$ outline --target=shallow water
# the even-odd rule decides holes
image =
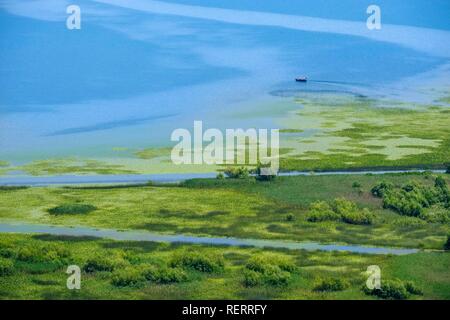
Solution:
[[[328,244],[321,244],[313,242],[298,242],[271,240],[245,239],[218,237],[202,237],[182,235],[167,235],[142,231],[120,231],[108,229],[98,229],[83,227],[67,227],[43,225],[26,224],[20,223],[16,224],[0,223],[0,233],[47,234],[64,236],[93,237],[125,241],[144,241],[159,242],[182,243],[233,246],[244,246],[264,248],[280,248],[293,250],[322,251],[345,251],[354,253],[371,254],[387,254],[400,255],[416,253],[417,249],[388,248],[382,247],[374,247],[354,245]]]
[[[191,128],[193,120],[203,120],[208,128],[273,127],[272,117],[238,119],[229,116],[238,111],[252,110],[262,102],[278,102],[282,97],[270,95],[275,91],[286,92],[300,88],[310,92],[336,92],[385,96],[402,94],[399,98],[412,97],[411,86],[395,88],[405,78],[422,78],[421,74],[449,62],[449,34],[450,26],[448,18],[450,3],[444,0],[435,0],[431,6],[427,0],[396,1],[379,1],[386,27],[378,33],[369,33],[365,27],[367,5],[355,0],[339,1],[339,5],[331,6],[328,1],[236,1],[220,0],[207,2],[195,0],[133,1],[144,5],[144,9],[130,10],[128,2],[119,0],[77,1],[82,11],[82,30],[69,31],[65,27],[66,14],[65,1],[42,0],[38,1],[1,1],[0,10],[0,159],[16,163],[56,157],[85,157],[94,158],[121,157],[113,148],[126,147],[132,150],[154,146],[170,145],[170,133],[177,128]],[[292,79],[303,74],[314,80],[301,88]],[[236,10],[231,13],[223,12],[220,8]],[[425,32],[427,41],[420,41]]]
[[[22,176],[6,176],[0,177],[0,186],[40,186],[63,185],[104,184],[144,184],[149,182],[170,183],[180,182],[185,180],[198,178],[205,179],[212,179],[217,176],[217,172],[210,173],[162,174],[150,174],[110,175],[74,175],[40,176],[20,175]],[[394,173],[422,173],[426,171],[436,173],[444,173],[446,170],[394,170],[372,171],[368,170],[360,171],[339,171],[307,172],[296,171],[286,172],[280,172],[278,176],[302,176],[325,175],[351,175],[372,174],[376,175]]]

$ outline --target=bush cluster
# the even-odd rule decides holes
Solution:
[[[153,266],[144,266],[142,270],[143,270],[143,274],[146,280],[157,283],[165,284],[172,283],[177,283],[187,281],[188,277],[186,272],[180,268],[171,268],[167,267],[157,268]]]
[[[34,262],[38,263],[43,262],[51,262],[56,264],[63,265],[67,263],[70,257],[70,253],[67,248],[60,245],[54,244],[47,244],[45,245],[27,245],[19,248],[15,253],[15,259],[20,261],[27,262]]]
[[[119,287],[134,286],[138,286],[143,284],[147,281],[160,284],[166,284],[183,282],[188,280],[188,277],[185,271],[179,268],[159,267],[143,264],[145,265],[132,266],[128,266],[122,269],[118,269],[112,273],[111,280],[112,284]]]
[[[95,206],[88,204],[75,203],[71,204],[64,204],[48,209],[48,212],[53,215],[75,214],[86,214],[97,209]]]
[[[96,255],[96,256],[89,258],[83,266],[83,270],[88,273],[99,272],[105,271],[106,272],[111,272],[117,268],[125,266],[129,263],[119,256],[114,256]]]
[[[328,221],[342,221],[350,224],[367,225],[373,223],[374,215],[366,208],[360,209],[351,201],[344,198],[337,198],[330,204],[324,201],[318,201],[311,204],[307,217],[307,221],[313,222]]]
[[[291,274],[297,270],[296,266],[289,260],[283,257],[277,256],[254,256],[248,260],[243,272],[244,280],[243,278],[243,283],[246,287],[250,287],[259,285],[280,286],[287,286],[289,283],[291,278]]]
[[[414,181],[406,184],[400,187],[395,187],[391,184],[385,182],[381,182],[374,186],[371,191],[374,196],[379,197],[383,199],[383,207],[391,209],[402,215],[417,217],[427,220],[433,221],[437,220],[445,222],[447,220],[450,195],[448,188],[445,181],[442,177],[437,177],[435,181],[434,187],[421,185]],[[436,215],[425,210],[425,209],[437,204],[445,209],[444,213],[440,212]]]
[[[445,244],[444,245],[444,250],[445,250],[449,251],[450,249],[450,235],[448,235],[447,238],[447,240]]]
[[[195,252],[183,252],[185,253],[180,253],[173,256],[170,262],[170,266],[174,268],[178,267],[191,269],[206,273],[219,272],[223,270],[225,264],[224,259],[222,255],[214,254],[202,254]]]
[[[315,287],[314,288],[315,291],[322,291],[320,292],[327,291],[341,291],[347,289],[350,285],[347,280],[343,280],[339,278],[331,278],[329,279],[325,279],[319,280]]]
[[[14,270],[14,265],[12,261],[10,259],[0,258],[0,276],[4,276],[12,274]]]
[[[224,170],[224,174],[229,178],[236,179],[241,179],[248,178],[250,173],[249,174],[249,170],[245,167],[229,167]]]
[[[390,280],[382,280],[380,289],[370,289],[365,286],[363,287],[363,291],[367,294],[376,296],[383,299],[396,300],[401,300],[408,299],[412,295],[422,295],[423,293],[421,289],[416,286],[413,282],[409,281],[405,282],[397,279]]]
[[[131,286],[135,286],[140,284],[144,282],[145,278],[141,271],[137,268],[129,266],[122,269],[117,269],[119,270],[114,271],[111,277],[111,283],[116,286],[120,287]]]

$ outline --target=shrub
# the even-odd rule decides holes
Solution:
[[[230,167],[224,170],[224,174],[229,178],[236,179],[241,179],[248,178],[249,176],[249,172],[247,168],[243,167]]]
[[[372,224],[374,217],[372,213],[366,208],[361,210],[357,208],[356,204],[344,198],[337,198],[332,202],[331,206],[327,203],[323,201],[314,202],[310,207],[310,210],[306,218],[309,222],[332,221],[342,220],[343,222],[351,224]]]
[[[266,271],[263,275],[263,282],[271,286],[287,286],[289,283],[291,277],[291,273],[281,270],[279,267],[275,266],[271,266],[266,269]]]
[[[352,187],[353,188],[360,188],[361,186],[362,185],[358,182],[353,182]]]
[[[259,285],[261,285],[263,282],[262,278],[262,274],[252,270],[245,269],[243,273],[244,277],[243,284],[247,287],[251,287]]]
[[[315,291],[340,291],[344,290],[349,287],[349,283],[347,281],[339,279],[340,278],[330,278],[332,279],[328,279],[320,280],[318,283],[314,288]]]
[[[340,215],[345,214],[356,211],[358,209],[355,203],[351,201],[344,198],[336,198],[331,204],[332,210],[336,213]]]
[[[110,272],[114,270],[117,266],[122,265],[124,261],[120,261],[112,259],[111,257],[107,257],[99,255],[96,255],[98,256],[88,259],[87,261],[83,267],[83,270],[88,273],[103,271]]]
[[[70,256],[70,252],[65,248],[59,245],[53,244],[49,244],[42,246],[35,245],[33,246],[29,245],[22,247],[17,250],[16,259],[20,261],[27,262],[50,262],[61,265],[66,263]]]
[[[13,258],[15,255],[15,253],[13,249],[9,248],[0,248],[0,257],[9,258]]]
[[[391,209],[403,215],[417,217],[428,220],[431,219],[434,221],[437,219],[423,210],[437,204],[442,204],[444,208],[450,206],[450,194],[444,178],[438,176],[435,180],[435,184],[434,187],[425,186],[421,185],[416,182],[410,182],[404,185],[400,188],[395,188],[392,186],[385,183],[381,183],[372,188],[372,192],[374,196],[382,197],[383,201],[383,207]],[[438,220],[444,218],[446,221],[446,215],[439,214],[437,218]]]
[[[447,240],[445,244],[444,245],[444,250],[445,250],[449,251],[450,249],[450,235],[447,235]]]
[[[244,279],[243,284],[246,286],[254,286],[264,284],[271,286],[284,286],[288,285],[291,278],[291,272],[295,272],[297,268],[294,263],[285,257],[274,255],[266,255],[264,256],[254,256],[249,259],[244,270]]]
[[[381,288],[379,289],[374,288],[372,290],[364,286],[363,290],[367,294],[376,296],[383,299],[402,300],[409,298],[409,293],[406,288],[404,284],[399,280],[383,280],[381,284]]]
[[[0,276],[4,276],[12,274],[14,270],[14,265],[12,261],[8,259],[2,258],[0,258]]]
[[[407,281],[403,283],[405,287],[408,292],[409,293],[413,295],[423,295],[423,291],[418,287],[416,286],[414,282],[410,281]]]
[[[447,188],[447,186],[446,182],[444,178],[440,176],[437,176],[435,180],[435,187],[438,188],[442,189]]]
[[[373,215],[367,208],[363,208],[362,212],[353,211],[347,212],[342,214],[342,220],[347,223],[351,224],[360,225],[369,225],[373,223],[374,216]]]
[[[219,172],[216,177],[216,179],[217,179],[221,180],[225,178],[223,173],[221,172]]]
[[[289,214],[286,216],[286,220],[290,222],[294,220],[294,215],[293,214]]]
[[[389,183],[384,182],[380,182],[371,189],[372,196],[373,195],[377,197],[383,197],[386,192],[391,190],[393,189],[393,185]]]
[[[450,222],[450,210],[449,210],[441,205],[437,205],[430,208],[423,210],[419,216],[419,218],[428,222],[437,223],[446,223]]]
[[[184,252],[186,253],[176,254],[172,259],[170,265],[172,267],[177,267],[188,268],[203,272],[209,273],[222,271],[224,268],[224,261],[223,256],[215,254],[202,254],[195,252]]]
[[[256,174],[256,179],[260,181],[271,181],[275,180],[277,176],[277,172],[275,172],[271,169],[269,165],[264,165],[259,162],[255,170],[254,171]],[[265,171],[263,175],[263,169],[265,169],[266,173]]]
[[[273,266],[277,266],[281,270],[291,272],[296,272],[297,268],[294,263],[290,260],[284,257],[276,255],[262,255],[264,256],[257,255],[259,256],[254,256],[249,259],[246,264],[246,268],[257,272],[264,273]]]
[[[187,281],[188,277],[185,271],[179,268],[170,268],[164,267],[159,269],[152,266],[143,266],[142,269],[142,273],[146,280],[153,282],[165,284],[172,283],[177,283]]]
[[[133,267],[125,267],[127,268],[120,269],[116,271],[112,274],[111,281],[112,284],[116,286],[122,287],[129,286],[135,286],[145,281],[145,277],[142,274],[140,269]]]
[[[48,212],[53,215],[74,214],[86,214],[97,209],[95,206],[88,204],[83,204],[76,203],[72,204],[63,204],[50,209],[48,209]]]
[[[307,216],[307,220],[311,222],[329,221],[333,221],[341,219],[340,218],[339,214],[335,213],[331,208],[327,202],[323,201],[316,201],[310,205],[310,210]]]

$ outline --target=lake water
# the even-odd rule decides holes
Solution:
[[[440,72],[447,72],[450,55],[450,1],[444,0],[376,1],[382,10],[382,31],[369,31],[366,27],[366,8],[372,1],[339,1],[213,0],[130,1],[120,0],[76,1],[81,9],[81,30],[68,30],[65,25],[67,1],[43,0],[30,1],[4,0],[0,2],[0,159],[16,163],[55,157],[115,157],[114,147],[140,148],[169,145],[171,131],[180,127],[191,128],[193,119],[203,120],[209,127],[229,128],[273,125],[270,117],[236,118],[232,114],[268,103],[276,104],[286,98],[271,93],[281,90],[333,91],[407,98],[413,97],[410,84]],[[307,75],[312,81],[302,87],[292,81],[298,75]],[[439,77],[448,79],[448,72]]]

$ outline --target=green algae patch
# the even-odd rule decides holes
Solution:
[[[338,97],[325,95],[320,98],[307,96],[297,101],[301,110],[290,112],[289,117],[279,122],[285,127],[312,132],[306,139],[284,137],[281,142],[282,146],[294,149],[288,156],[281,157],[281,168],[285,170],[327,170],[351,168],[383,168],[408,167],[443,168],[450,159],[450,114],[446,108],[413,105],[408,108],[404,106],[398,108],[398,103],[350,97]]]

